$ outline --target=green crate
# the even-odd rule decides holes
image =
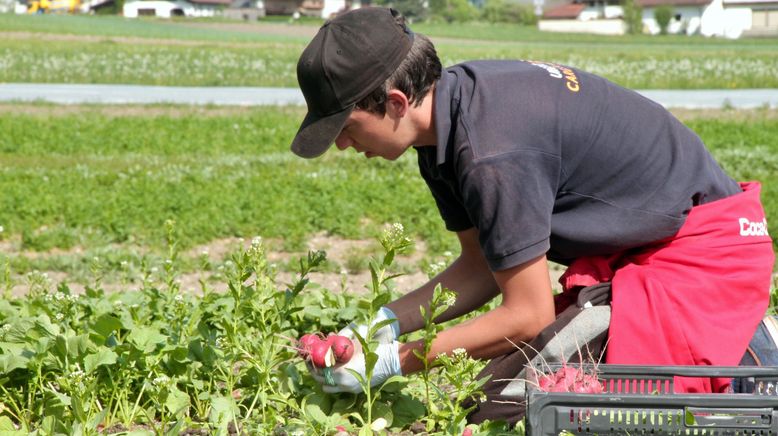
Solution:
[[[591,435],[621,434],[628,435],[703,435],[708,436],[731,435],[778,435],[778,367],[659,366],[603,365],[596,366],[597,378],[604,383],[605,392],[601,394],[557,393],[541,391],[527,383],[526,431],[531,436],[570,434]],[[688,377],[722,377],[747,379],[754,390],[750,393],[673,394],[673,380],[675,376]],[[561,368],[561,364],[550,364],[551,372]],[[594,366],[585,366],[585,371],[594,371]]]

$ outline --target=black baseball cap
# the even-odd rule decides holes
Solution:
[[[291,150],[299,156],[306,158],[317,157],[324,153],[335,140],[356,104],[386,81],[405,58],[412,45],[413,33],[397,18],[400,14],[391,8],[367,7],[347,12],[325,23],[302,53],[297,66],[298,82],[306,101],[308,111],[291,145]]]

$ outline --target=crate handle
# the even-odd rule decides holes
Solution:
[[[718,428],[746,428],[750,429],[755,428],[759,429],[763,428],[770,429],[772,425],[773,417],[773,408],[717,408],[695,407],[685,407],[685,421],[686,427],[693,428],[709,427]]]

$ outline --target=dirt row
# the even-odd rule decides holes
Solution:
[[[11,114],[50,117],[57,117],[70,116],[78,114],[97,114],[109,117],[144,117],[151,118],[163,116],[172,118],[185,116],[218,117],[227,117],[249,113],[257,108],[242,106],[206,106],[184,105],[114,105],[84,104],[62,105],[43,103],[0,103],[0,115]],[[670,111],[681,120],[713,119],[733,121],[778,120],[778,108],[740,109],[681,109],[675,108]],[[302,113],[303,108],[284,108],[278,110],[295,111]]]

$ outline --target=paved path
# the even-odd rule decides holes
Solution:
[[[262,105],[303,105],[304,101],[299,90],[290,88],[232,87],[175,87],[128,85],[41,84],[23,84],[8,83],[0,85],[0,101],[43,101],[64,104],[91,103],[118,104],[142,104],[155,103],[237,105],[249,106]],[[740,90],[637,90],[642,94],[666,107],[694,109],[732,107],[739,108],[778,107],[778,89],[742,89]]]

